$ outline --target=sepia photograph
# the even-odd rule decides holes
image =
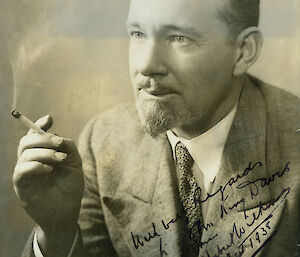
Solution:
[[[279,257],[300,257],[300,3],[296,0],[116,0],[0,0],[0,167],[0,209],[0,256],[11,257]]]

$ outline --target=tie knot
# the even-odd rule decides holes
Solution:
[[[193,159],[185,145],[181,142],[178,142],[175,147],[175,154],[178,165],[187,169],[189,169],[191,168],[193,163]]]

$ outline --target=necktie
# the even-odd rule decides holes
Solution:
[[[175,148],[175,153],[178,167],[180,175],[179,188],[179,194],[182,205],[185,218],[184,227],[183,252],[184,252],[183,257],[193,257],[198,256],[199,248],[202,232],[203,226],[201,206],[199,203],[195,202],[195,197],[201,197],[197,195],[199,192],[199,188],[195,178],[192,174],[191,169],[193,162],[192,157],[183,143],[178,142]]]

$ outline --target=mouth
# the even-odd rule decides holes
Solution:
[[[148,94],[154,96],[162,96],[167,95],[175,93],[171,91],[166,89],[161,89],[161,88],[159,89],[140,89],[142,90]]]
[[[160,89],[143,88],[139,88],[139,92],[142,93],[144,93],[149,96],[156,97],[160,97],[160,98],[168,96],[175,94],[175,92],[168,89],[158,88]]]

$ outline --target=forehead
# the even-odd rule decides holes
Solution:
[[[224,4],[224,0],[131,0],[131,2],[128,17],[128,25],[137,24],[140,26],[159,29],[160,27],[165,25],[184,26],[192,27],[208,31],[224,29],[224,24],[218,17],[218,13]]]

